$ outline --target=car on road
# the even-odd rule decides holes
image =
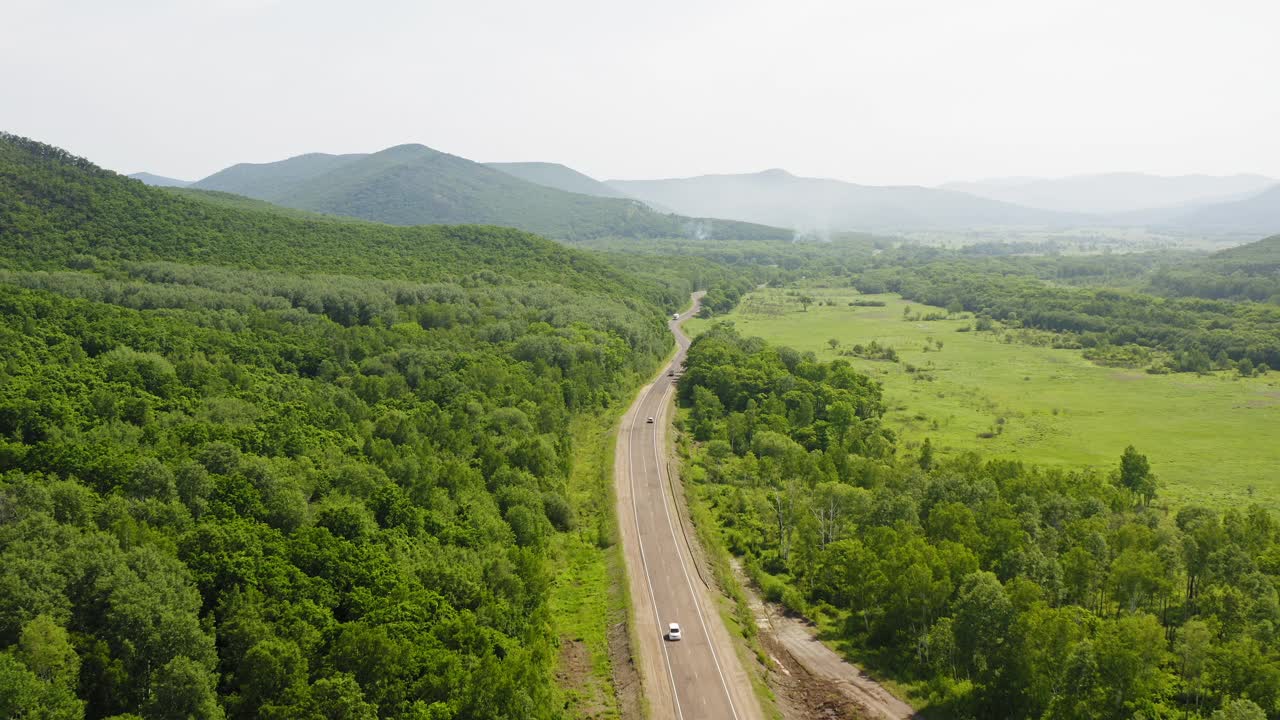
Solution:
[[[672,320],[678,320],[680,316],[679,315],[678,313],[673,313],[672,318]]]
[[[654,418],[652,417],[648,417],[646,421],[646,423],[650,424],[654,423]]]
[[[670,641],[679,641],[681,638],[681,630],[678,623],[670,623],[666,636],[666,639]]]

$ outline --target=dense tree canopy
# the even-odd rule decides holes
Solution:
[[[1186,296],[1216,299],[1249,300],[1280,305],[1280,234],[1248,244],[1216,253],[1210,257],[1162,269],[1151,276],[1150,287],[1154,292],[1171,296]]]
[[[556,653],[548,606],[548,547],[576,521],[564,488],[574,454],[569,428],[575,417],[616,406],[672,346],[663,318],[693,287],[678,271],[656,279],[626,277],[597,255],[496,228],[394,228],[189,200],[144,187],[48,147],[7,138],[0,142],[0,564],[0,716],[98,719],[130,713],[143,718],[530,718],[558,716],[552,671]]]

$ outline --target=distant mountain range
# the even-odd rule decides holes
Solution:
[[[545,162],[497,162],[482,164],[420,145],[401,145],[371,154],[307,154],[272,163],[235,165],[192,184],[143,172],[132,176],[147,183],[228,192],[288,207],[402,225],[474,223],[515,227],[562,239],[677,237],[756,239],[792,239],[796,232],[823,235],[845,231],[887,232],[1035,229],[1050,230],[1084,227],[1143,227],[1175,232],[1267,234],[1280,232],[1280,182],[1258,175],[1164,177],[1134,173],[1115,173],[1056,178],[1005,178],[944,185],[940,187],[862,185],[831,179],[800,177],[779,168],[750,174],[710,175],[676,179],[600,181],[560,164]]]
[[[139,172],[128,175],[129,178],[138,180],[150,186],[165,187],[186,187],[192,184],[191,181],[180,180],[144,172]]]
[[[609,180],[607,184],[641,200],[671,208],[680,213],[718,216],[807,230],[858,230],[895,232],[919,230],[963,231],[990,228],[1032,228],[1053,230],[1074,227],[1143,227],[1174,232],[1267,234],[1280,232],[1280,182],[1258,175],[1163,177],[1122,173],[1058,179],[1012,178],[931,188],[908,186],[865,186],[835,180],[798,177],[778,168],[758,173],[643,181]]]
[[[912,186],[867,186],[829,179],[799,177],[779,168],[752,174],[710,175],[679,179],[643,180],[608,180],[607,184],[643,201],[659,204],[681,213],[733,218],[747,221],[817,231],[861,230],[880,231],[958,229],[997,226],[1063,227],[1086,222],[1086,217],[1025,207],[949,190]]]
[[[1280,183],[1278,180],[1258,175],[1241,174],[1229,176],[1191,175],[1168,177],[1136,173],[1109,173],[1055,178],[1004,178],[945,184],[942,188],[1028,207],[1061,212],[1097,215],[1109,215],[1156,209],[1168,209],[1243,199]]]
[[[545,181],[597,190],[590,179],[561,166],[532,167],[524,162],[500,170],[420,145],[401,145],[371,154],[332,155],[313,153],[271,163],[236,165],[194,183],[192,188],[228,192],[295,208],[401,225],[474,223],[514,227],[557,238],[573,240],[601,237],[730,237],[740,239],[792,239],[792,231],[740,222],[664,214],[632,199],[584,194],[521,179],[517,174],[536,175]]]

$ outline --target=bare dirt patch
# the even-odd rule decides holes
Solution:
[[[575,716],[582,718],[594,718],[602,716],[608,709],[608,699],[600,696],[600,692],[597,686],[591,682],[592,674],[591,654],[585,642],[579,639],[563,637],[560,643],[560,650],[556,674],[557,685],[571,695]]]
[[[746,595],[758,628],[761,641],[773,663],[768,681],[778,697],[786,720],[832,720],[839,718],[877,720],[906,720],[915,717],[913,709],[890,693],[856,666],[846,661],[816,638],[812,627],[801,619],[788,615],[780,608],[763,600],[751,585],[739,563],[734,562],[734,572]]]
[[[794,659],[786,649],[767,632],[761,631],[760,639],[774,666],[770,669],[769,684],[774,691],[780,711],[787,720],[868,720],[873,717],[865,713],[858,704],[827,682],[814,676]]]
[[[642,720],[643,714],[641,695],[642,687],[639,673],[634,663],[629,634],[625,620],[610,624],[607,634],[613,681],[622,720]]]

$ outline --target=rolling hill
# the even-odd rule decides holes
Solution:
[[[599,197],[631,199],[619,190],[564,165],[544,162],[485,162],[486,166],[533,183],[569,192]]]
[[[273,163],[236,165],[193,184],[193,188],[234,193],[294,208],[400,225],[468,223],[514,227],[560,239],[582,240],[606,237],[684,237],[754,239],[791,239],[790,231],[745,223],[662,214],[635,200],[589,196],[540,185],[483,165],[420,145],[401,145],[368,155],[304,155]]]
[[[1210,256],[1211,260],[1244,268],[1256,269],[1261,267],[1270,270],[1280,269],[1280,234],[1254,242],[1220,251]]]
[[[138,180],[150,186],[163,187],[185,187],[191,184],[191,181],[181,180],[145,172],[137,172],[127,176],[133,179]]]
[[[25,269],[60,269],[93,259],[101,261],[172,261],[307,273],[323,273],[423,280],[456,277],[485,270],[579,288],[632,287],[636,284],[594,256],[516,229],[472,226],[401,227],[280,209],[257,201],[188,189],[164,190],[133,181],[56,148],[13,135],[0,134],[0,238],[0,266]]]
[[[1135,173],[1105,173],[1056,178],[1007,178],[945,184],[942,188],[1027,207],[1063,212],[1095,214],[1116,214],[1242,199],[1275,184],[1277,180],[1257,175],[1240,174],[1228,176],[1190,175],[1170,177]]]
[[[278,203],[289,196],[297,187],[353,162],[369,156],[365,154],[334,155],[321,153],[310,153],[271,163],[240,163],[191,184],[198,189],[226,192]]]
[[[1219,300],[1247,300],[1280,305],[1280,233],[1254,242],[1220,251],[1211,255],[1157,269],[1150,277],[1147,290],[1155,294],[1176,297],[1195,297]]]
[[[1280,183],[1268,189],[1244,199],[1200,207],[1176,219],[1173,224],[1193,230],[1208,232],[1229,232],[1267,234],[1280,233]]]
[[[1023,207],[948,190],[910,186],[864,186],[836,180],[799,177],[777,168],[754,174],[710,175],[681,179],[645,180],[611,180],[607,183],[643,201],[661,205],[685,214],[716,216],[804,230],[832,231],[847,230],[893,231],[902,230],[959,229],[999,226],[1064,226],[1084,221],[1083,217]]]

